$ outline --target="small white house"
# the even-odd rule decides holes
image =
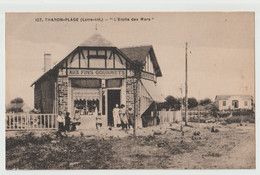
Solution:
[[[252,109],[252,96],[248,95],[217,95],[215,98],[215,103],[216,107],[220,110],[225,110],[232,109],[230,110],[239,109]]]

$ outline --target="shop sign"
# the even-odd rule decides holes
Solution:
[[[90,77],[120,77],[124,78],[126,75],[126,71],[124,70],[89,70],[73,69],[68,69],[68,74],[69,76],[73,76]]]
[[[141,78],[153,81],[156,81],[155,76],[155,75],[150,73],[144,72],[141,73]],[[127,70],[127,76],[130,77],[134,77],[134,71],[130,70]]]
[[[150,81],[155,81],[155,75],[153,74],[148,73],[144,72],[142,72],[141,76],[143,79],[152,80]]]

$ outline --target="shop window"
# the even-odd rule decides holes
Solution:
[[[78,100],[74,100],[74,107],[75,112],[77,111],[82,115],[97,115],[99,112],[99,99],[78,99],[80,100],[76,99]]]
[[[248,101],[244,101],[244,106],[248,106]]]
[[[108,88],[121,87],[122,85],[122,80],[120,79],[113,79],[109,80],[106,80],[106,87]]]
[[[101,88],[101,79],[72,79],[71,81],[71,85],[72,87],[81,88]]]
[[[223,101],[222,106],[226,106],[226,101]]]

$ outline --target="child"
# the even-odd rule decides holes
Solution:
[[[63,135],[62,137],[62,132],[64,132],[65,119],[63,114],[60,110],[59,113],[57,117],[58,127],[57,138],[59,135],[62,139]]]

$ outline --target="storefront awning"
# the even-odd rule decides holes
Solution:
[[[142,83],[145,88],[151,97],[154,101],[160,103],[160,102],[164,102],[165,100],[161,93],[160,92],[158,88],[155,84],[154,82],[147,80],[141,80]]]
[[[73,92],[73,100],[96,100],[100,98],[100,94],[99,89],[74,89]]]

